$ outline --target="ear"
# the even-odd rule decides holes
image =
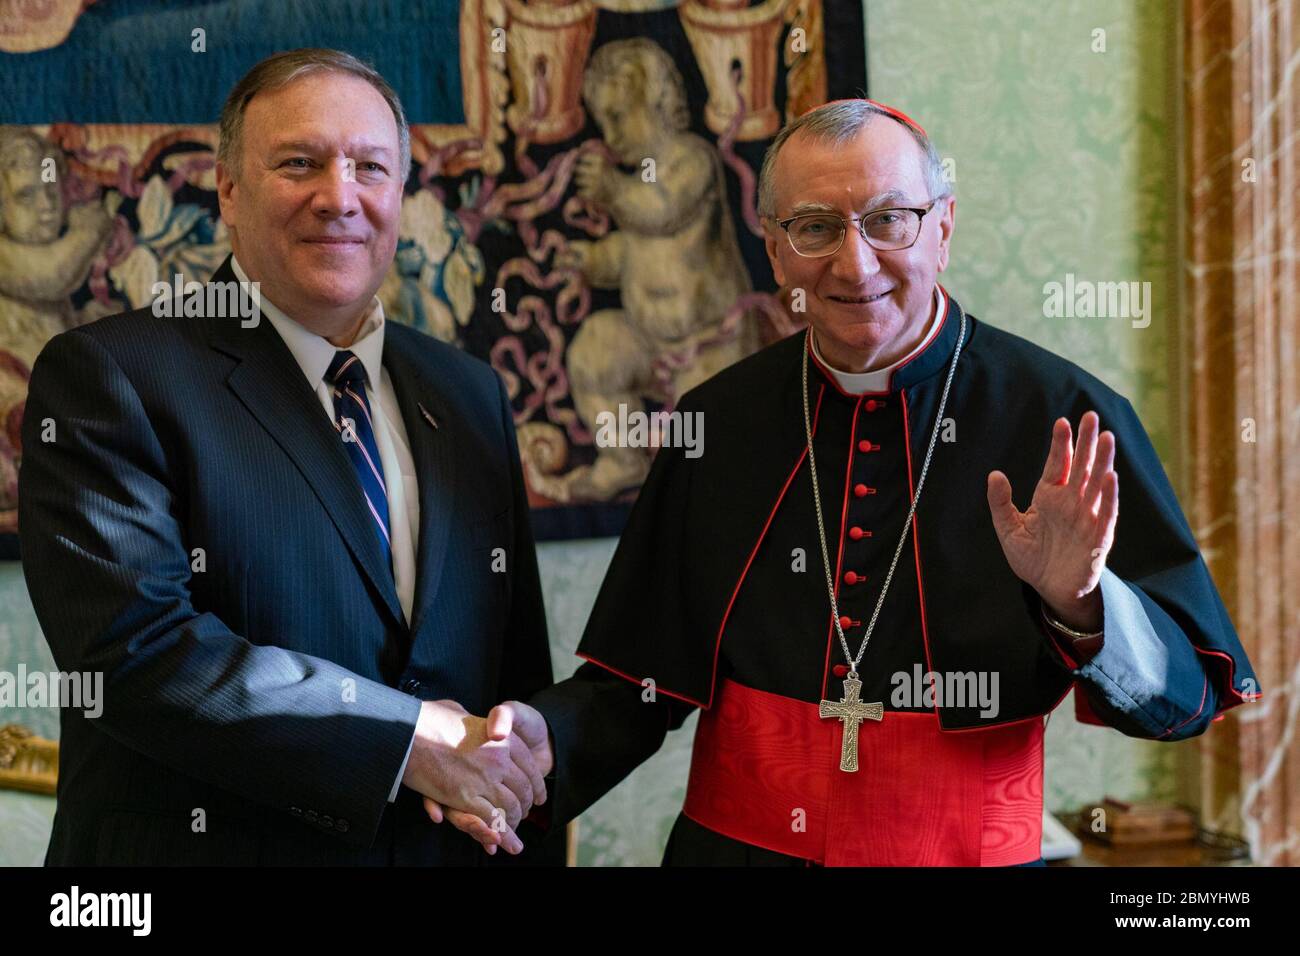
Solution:
[[[779,251],[784,240],[783,231],[773,218],[764,216],[761,220],[763,225],[765,250],[768,256],[777,285],[782,288],[785,284],[784,270],[779,257]]]
[[[955,197],[948,197],[944,202],[944,212],[939,221],[940,237],[938,252],[938,272],[944,272],[948,264],[951,238],[955,227],[955,211],[956,201]]]
[[[215,170],[220,216],[229,229],[236,226],[234,211],[233,191],[236,185],[224,163],[218,161]]]

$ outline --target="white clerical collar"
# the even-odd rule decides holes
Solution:
[[[919,344],[907,355],[886,367],[861,373],[845,372],[835,368],[823,357],[818,348],[816,335],[812,335],[812,350],[816,359],[835,379],[842,390],[850,394],[859,394],[889,391],[892,373],[918,355],[933,341],[942,325],[942,318],[946,310],[946,298],[940,286],[935,283],[934,310],[928,322],[928,329]]]
[[[319,387],[339,347],[295,321],[262,295],[260,299],[261,314],[269,320],[293,355],[314,391]],[[385,319],[382,304],[376,295],[353,343],[348,348],[359,358],[367,372],[369,383],[372,388],[378,388],[381,375]],[[250,281],[233,254],[231,263],[237,279],[242,282]]]

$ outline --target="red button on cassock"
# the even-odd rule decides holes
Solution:
[[[870,452],[879,448],[879,446],[873,446],[872,442],[868,440],[861,440],[858,444],[858,451],[865,453]]]
[[[854,495],[860,498],[866,496],[868,493],[868,487],[863,484],[859,484],[854,487]]]
[[[839,620],[841,629],[847,629],[851,627],[852,621],[848,616],[841,616]]]
[[[871,537],[872,533],[857,526],[854,526],[849,529],[849,535],[851,539],[856,541],[866,537]]]
[[[874,412],[880,404],[875,399],[869,399],[865,404],[866,410],[869,412]]]
[[[853,585],[860,581],[864,581],[866,577],[859,576],[855,571],[849,571],[844,574],[844,580],[846,584]]]
[[[839,678],[847,677],[848,672],[848,666],[845,664],[837,664],[832,667],[832,674]]]

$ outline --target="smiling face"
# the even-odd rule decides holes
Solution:
[[[937,274],[946,268],[955,215],[955,198],[942,199],[922,219],[919,237],[909,249],[881,252],[868,245],[851,222],[840,248],[834,254],[814,259],[796,254],[783,230],[773,221],[764,219],[766,248],[777,281],[783,289],[803,288],[807,319],[814,329],[819,350],[832,365],[844,371],[859,372],[883,367],[905,356],[921,339],[930,316]],[[814,140],[801,130],[785,141],[772,168],[776,219],[786,219],[819,205],[847,220],[886,207],[926,207],[931,201],[924,173],[924,153],[902,124],[877,116],[851,140],[839,146]]]
[[[231,232],[232,250],[250,279],[261,283],[261,294],[306,327],[330,339],[343,338],[348,345],[395,255],[402,198],[398,131],[395,117],[381,93],[360,77],[334,72],[309,73],[282,87],[257,93],[244,112],[241,174],[236,182],[222,163],[216,167],[221,214]]]

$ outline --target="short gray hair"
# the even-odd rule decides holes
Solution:
[[[302,48],[275,54],[259,62],[238,81],[227,98],[221,112],[217,158],[231,173],[233,179],[238,180],[242,172],[242,148],[244,113],[249,102],[260,92],[283,87],[300,77],[311,73],[330,72],[354,75],[371,84],[383,97],[392,111],[398,130],[401,178],[403,184],[409,176],[411,159],[409,126],[397,94],[376,70],[349,53],[325,48]]]
[[[758,192],[758,211],[760,215],[771,218],[775,216],[775,190],[773,174],[778,153],[788,139],[801,130],[817,140],[838,146],[850,141],[878,116],[883,116],[904,126],[921,149],[923,157],[923,171],[931,201],[951,195],[953,191],[944,175],[943,162],[927,134],[917,126],[909,124],[869,100],[852,99],[830,102],[807,112],[785,126],[777,135],[767,150],[760,170]]]

